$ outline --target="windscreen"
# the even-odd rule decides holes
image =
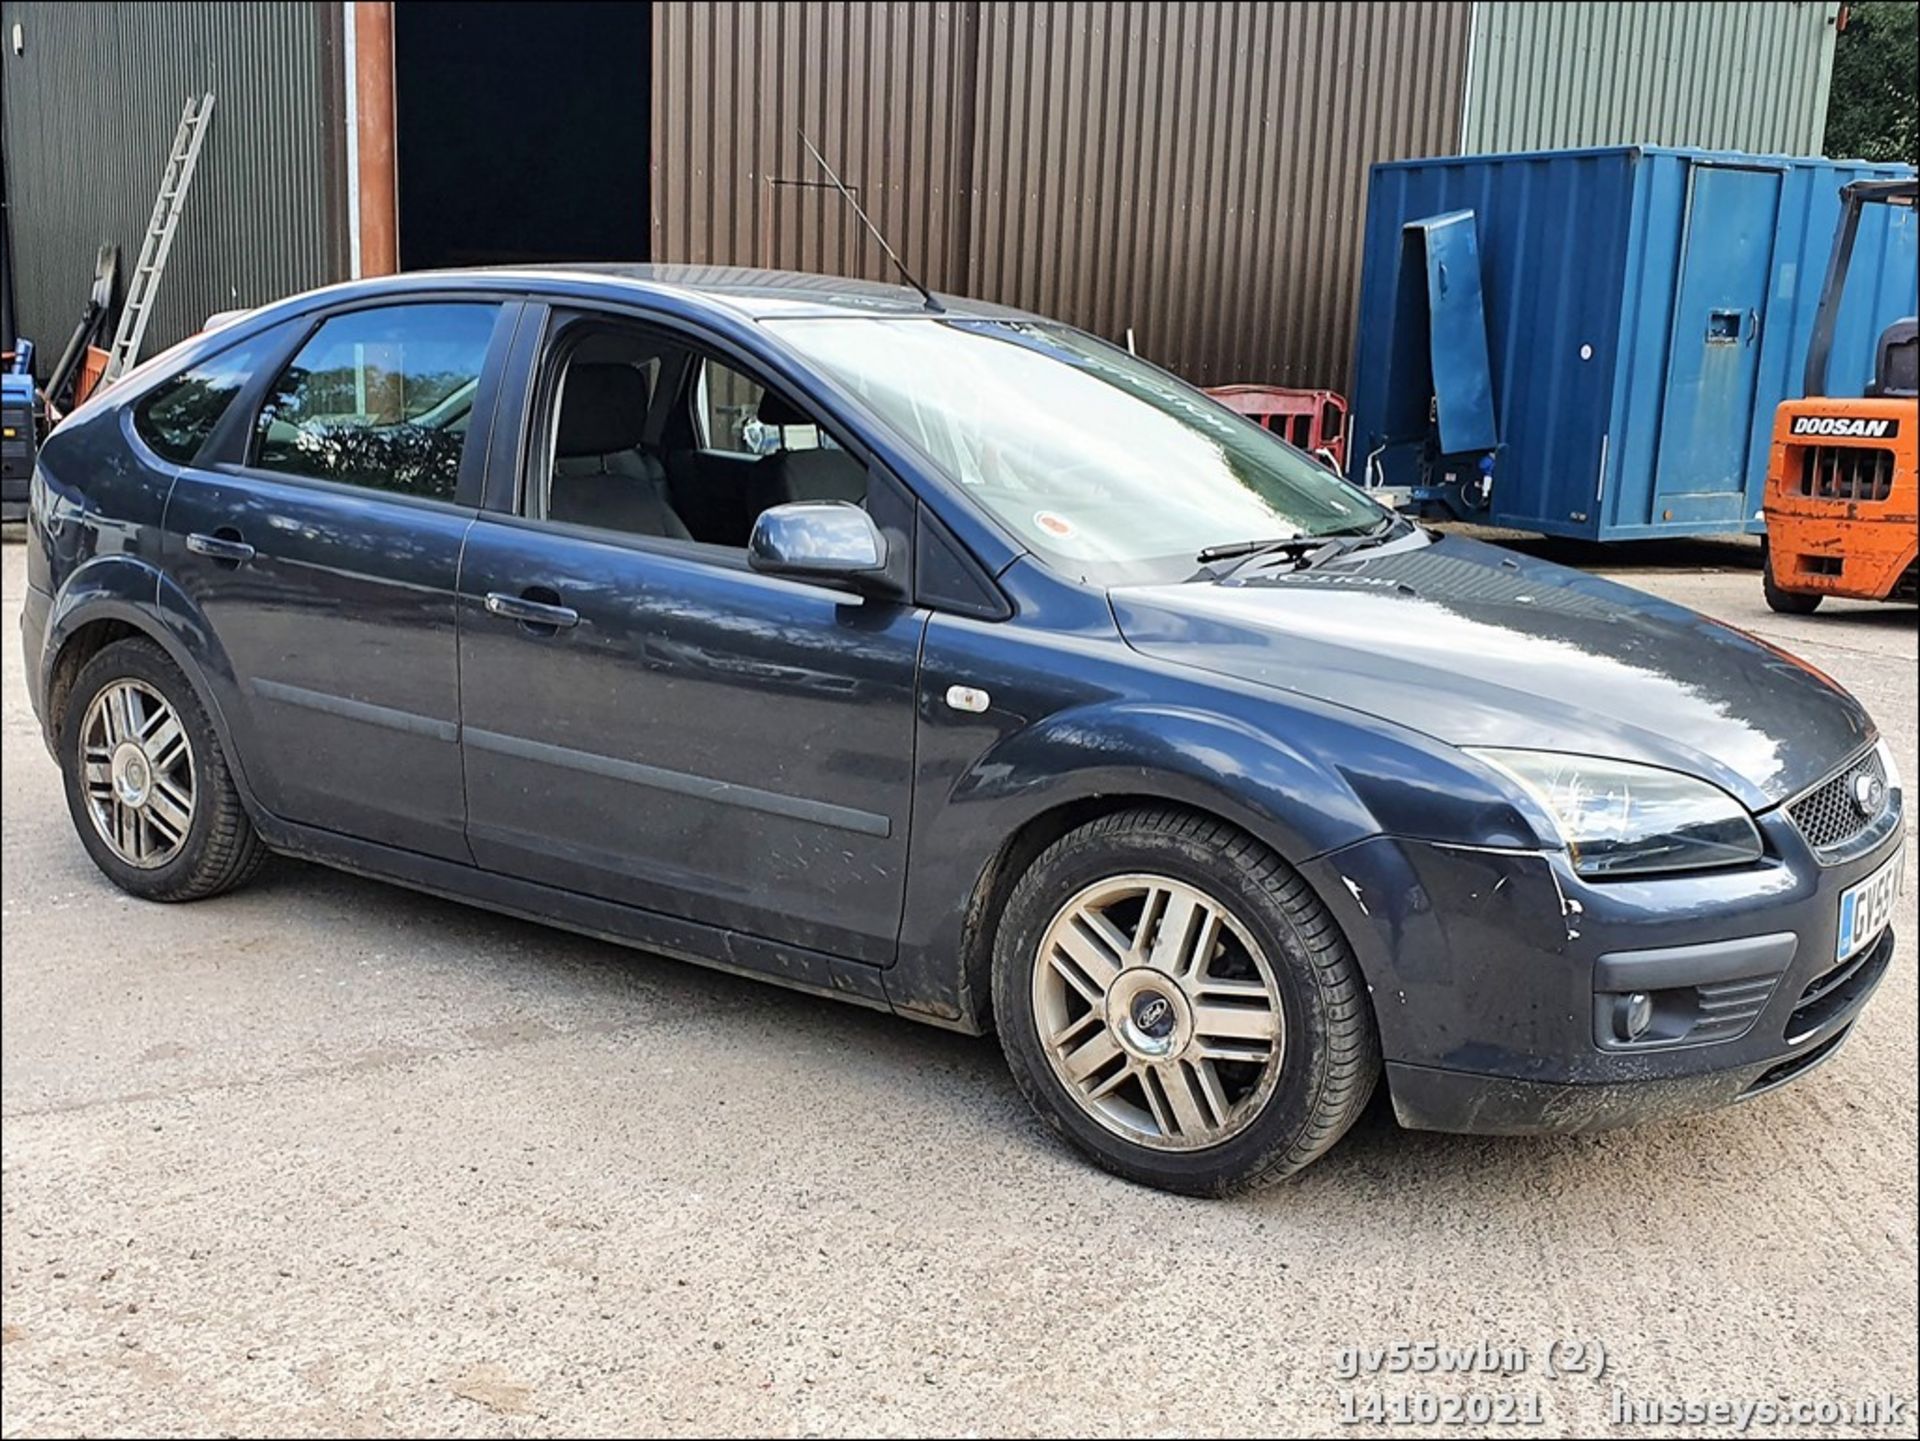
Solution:
[[[1241,542],[1363,532],[1388,513],[1312,459],[1153,365],[1069,328],[1016,320],[815,318],[770,321],[784,339],[853,393],[1056,569],[1099,583],[1185,577],[1202,550]]]

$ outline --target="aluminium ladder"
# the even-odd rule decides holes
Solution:
[[[148,326],[152,298],[169,256],[184,199],[194,173],[215,99],[209,92],[196,99],[190,95],[183,108],[154,207],[100,383],[104,386],[117,379],[133,366]]]

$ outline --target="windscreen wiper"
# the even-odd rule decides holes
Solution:
[[[1225,543],[1205,548],[1196,557],[1196,562],[1205,567],[1224,561],[1235,562],[1223,571],[1204,571],[1203,574],[1215,579],[1226,579],[1255,560],[1270,556],[1297,556],[1301,567],[1309,566],[1322,558],[1321,553],[1338,550],[1338,544],[1323,536],[1295,536],[1291,537]]]
[[[1362,544],[1376,543],[1397,537],[1412,526],[1402,515],[1389,513],[1384,515],[1377,521],[1358,531],[1340,533],[1351,537]]]
[[[1360,530],[1330,532],[1320,538],[1331,543],[1325,552],[1317,553],[1302,561],[1300,569],[1308,569],[1334,559],[1381,545],[1398,538],[1410,527],[1403,517],[1391,514]]]
[[[1294,557],[1296,570],[1310,570],[1331,560],[1396,538],[1406,525],[1402,517],[1390,514],[1361,529],[1319,534],[1226,543],[1205,548],[1195,557],[1198,563],[1206,567],[1222,561],[1236,562],[1223,571],[1206,571],[1202,573],[1218,580],[1227,579],[1256,560],[1270,556]]]
[[[1248,558],[1261,554],[1311,547],[1319,543],[1319,537],[1296,536],[1284,538],[1260,539],[1225,543],[1204,548],[1195,558],[1197,563],[1210,564],[1218,561]]]

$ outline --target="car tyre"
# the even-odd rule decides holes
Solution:
[[[232,889],[255,875],[269,854],[247,816],[212,724],[188,679],[154,642],[135,638],[109,644],[82,666],[66,701],[57,742],[69,810],[81,842],[100,870],[120,888],[145,899],[166,902],[198,900]]]
[[[1104,1168],[1135,1182],[1190,1195],[1223,1196],[1257,1188],[1299,1171],[1330,1149],[1365,1109],[1381,1069],[1378,1037],[1359,965],[1333,917],[1305,881],[1269,848],[1222,821],[1180,810],[1147,808],[1105,816],[1065,834],[1038,856],[1016,885],[996,929],[992,993],[1000,1041],[1021,1092],[1046,1124]]]

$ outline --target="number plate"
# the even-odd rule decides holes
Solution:
[[[1896,901],[1904,886],[1904,851],[1899,851],[1869,877],[1847,889],[1840,897],[1839,923],[1835,956],[1836,962],[1844,962],[1875,941],[1892,920]]]

